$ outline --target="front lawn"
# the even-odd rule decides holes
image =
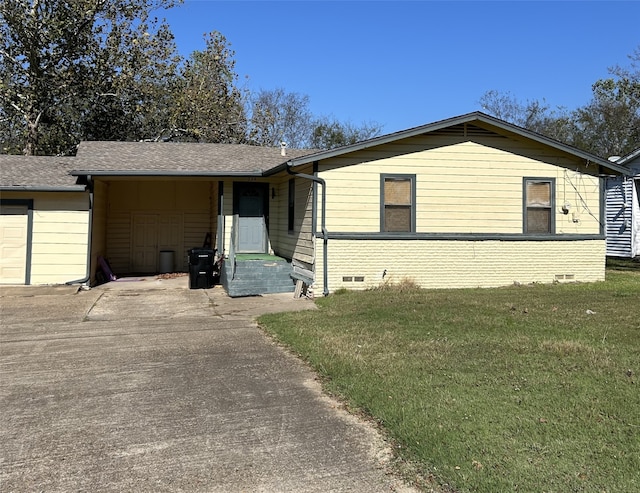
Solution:
[[[483,492],[640,492],[640,269],[610,268],[606,283],[517,286],[497,289],[419,290],[407,286],[360,292],[342,292],[316,301],[321,310],[263,316],[259,322],[265,330],[309,362],[323,378],[326,390],[340,397],[352,410],[365,413],[379,423],[395,447],[403,473],[426,489]]]

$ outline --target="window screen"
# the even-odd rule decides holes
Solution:
[[[554,232],[553,215],[553,206],[554,198],[553,196],[554,184],[552,179],[525,179],[525,192],[524,225],[525,233],[529,233],[542,234],[546,233],[550,234]]]
[[[382,231],[387,232],[413,232],[415,229],[414,222],[415,224],[415,195],[414,191],[415,185],[415,176],[408,176],[401,175],[397,176],[382,176],[382,197],[383,201],[381,213],[382,215]]]

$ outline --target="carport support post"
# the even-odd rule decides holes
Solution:
[[[218,212],[216,238],[216,247],[218,255],[224,256],[224,230],[225,226],[224,209],[224,182],[219,180],[218,185]]]

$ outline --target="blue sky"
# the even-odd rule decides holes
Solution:
[[[184,55],[204,48],[203,33],[221,31],[235,52],[236,68],[241,84],[252,90],[283,88],[287,91],[309,95],[312,113],[354,123],[375,122],[382,124],[384,134],[481,109],[478,102],[484,92],[493,89],[510,93],[522,100],[544,98],[549,104],[571,109],[588,103],[592,84],[598,79],[608,77],[608,68],[616,64],[629,66],[628,56],[640,45],[640,1],[495,1],[350,1],[234,1],[186,0],[183,4],[163,14],[174,32],[179,51]]]

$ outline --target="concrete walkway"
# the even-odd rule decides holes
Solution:
[[[314,309],[312,301],[294,300],[290,294],[236,299],[228,298],[220,288],[190,291],[186,277],[167,280],[146,279],[112,283],[83,292],[70,287],[0,287],[0,490],[19,492],[45,491],[228,492],[367,492],[413,491],[388,473],[389,450],[376,433],[323,395],[311,371],[264,335],[253,322],[255,316],[269,311]]]

